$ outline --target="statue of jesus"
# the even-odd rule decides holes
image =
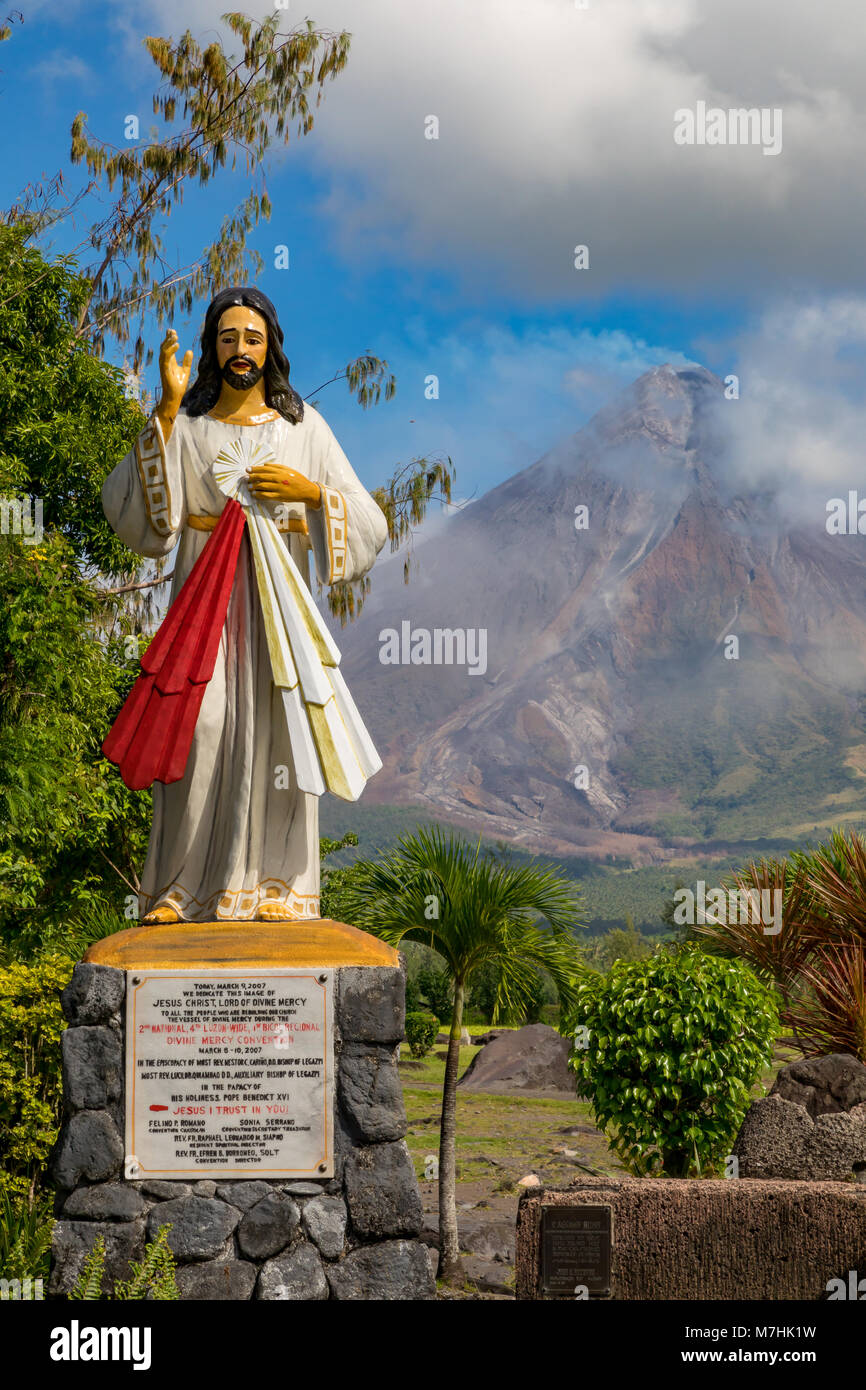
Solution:
[[[147,427],[105,481],[102,496],[106,518],[120,538],[140,556],[163,557],[177,544],[170,610],[142,660],[142,672],[103,747],[131,787],[153,786],[153,823],[139,891],[142,922],[309,919],[319,917],[318,796],[327,789],[352,801],[381,764],[338,670],[339,654],[309,592],[309,551],[322,584],[359,579],[368,571],[388,536],[384,514],[360,483],[327,423],[291,386],[281,327],[271,300],[253,288],[232,288],[218,293],[206,312],[197,378],[188,390],[193,352],[177,362],[178,334],[170,330],[160,349],[161,399]]]

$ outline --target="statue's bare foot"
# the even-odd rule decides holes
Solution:
[[[174,908],[167,905],[160,905],[148,912],[142,920],[142,925],[162,923],[176,923],[181,921],[179,914]]]
[[[289,905],[284,902],[275,900],[261,904],[258,910],[257,919],[261,921],[271,921],[296,920]]]

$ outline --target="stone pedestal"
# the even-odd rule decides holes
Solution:
[[[428,1299],[436,1296],[430,1255],[420,1240],[422,1208],[413,1166],[404,1140],[406,1121],[396,1060],[404,1028],[404,971],[397,953],[374,938],[344,924],[317,920],[299,923],[228,923],[165,925],[132,929],[95,944],[77,966],[61,1001],[69,1026],[63,1036],[64,1121],[50,1164],[58,1194],[50,1295],[69,1292],[96,1237],[105,1237],[107,1277],[126,1278],[130,1261],[142,1258],[145,1244],[168,1221],[182,1298],[211,1300]],[[234,1181],[131,1180],[125,1179],[125,1012],[128,984],[137,972],[152,970],[266,970],[303,968],[334,970],[334,1177],[301,1181],[272,1181],[254,1175]]]
[[[593,1265],[610,1271],[608,1296],[614,1300],[683,1300],[756,1301],[842,1299],[866,1295],[866,1188],[853,1183],[736,1179],[687,1179],[580,1178],[568,1189],[530,1189],[522,1194],[518,1212],[515,1274],[517,1299],[574,1298],[579,1284],[588,1291]],[[597,1224],[598,1213],[607,1214],[607,1248],[582,1236],[580,1225]],[[545,1270],[545,1213],[560,1215],[555,1245],[549,1245]],[[574,1228],[563,1236],[562,1212],[576,1217]],[[551,1294],[545,1287],[545,1272],[551,1285],[569,1285],[569,1290]],[[560,1270],[568,1279],[555,1278]]]

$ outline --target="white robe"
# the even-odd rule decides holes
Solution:
[[[275,687],[249,540],[245,531],[213,676],[206,687],[183,779],[171,784],[153,783],[153,822],[138,901],[142,915],[161,904],[173,907],[184,921],[254,920],[262,902],[283,901],[296,919],[319,917],[318,798],[297,788],[283,702]],[[368,571],[387,538],[386,518],[361,484],[323,417],[306,404],[302,423],[294,425],[281,418],[258,426],[231,425],[206,417],[178,416],[166,446],[155,417],[106,480],[102,492],[104,512],[115,533],[136,553],[150,557],[166,556],[178,542],[171,596],[173,602],[210,536],[188,525],[188,516],[219,516],[227,500],[211,473],[216,457],[227,444],[251,433],[277,460],[322,486],[322,505],[317,511],[298,504],[264,503],[283,531],[289,516],[306,521],[310,536],[286,530],[282,537],[306,582],[311,548],[321,583],[358,579]]]

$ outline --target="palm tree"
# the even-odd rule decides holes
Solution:
[[[377,862],[360,863],[347,891],[349,919],[397,948],[404,939],[424,942],[442,955],[453,984],[453,1005],[443,1089],[439,1160],[440,1277],[450,1280],[460,1277],[456,1198],[456,1092],[464,1001],[473,973],[484,965],[495,964],[499,978],[493,1022],[503,1013],[511,1015],[530,999],[536,966],[542,966],[551,977],[563,1005],[570,1005],[578,980],[586,971],[570,928],[583,924],[583,904],[578,888],[549,870],[531,865],[517,866],[480,859],[479,850],[434,826],[401,838],[395,851]],[[538,925],[538,918],[547,920],[549,931]]]

